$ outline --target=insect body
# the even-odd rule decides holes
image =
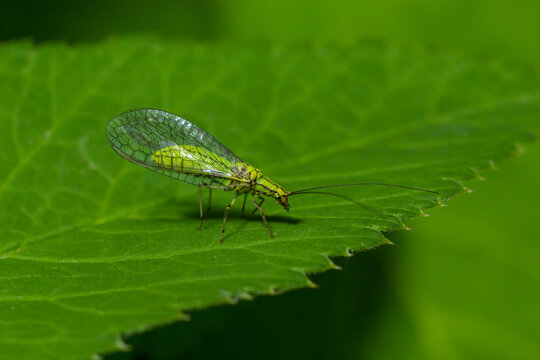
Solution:
[[[212,190],[234,191],[233,199],[227,206],[224,214],[222,232],[220,242],[224,239],[226,219],[229,211],[240,195],[245,194],[242,210],[243,216],[248,193],[253,195],[252,202],[256,209],[252,213],[258,210],[264,222],[268,234],[273,238],[273,234],[269,230],[268,223],[261,206],[265,199],[263,196],[271,197],[288,212],[289,210],[288,197],[293,195],[315,193],[313,190],[337,187],[367,185],[388,186],[438,194],[438,192],[399,185],[379,183],[364,183],[329,185],[289,192],[281,186],[264,176],[262,171],[243,161],[211,135],[192,123],[178,116],[164,111],[152,109],[140,109],[126,112],[114,118],[108,123],[106,131],[107,138],[114,151],[127,160],[157,172],[198,186],[200,218],[201,222],[198,229],[202,228],[204,218],[202,202],[202,186],[210,189],[208,208],[210,208]]]
[[[261,205],[264,201],[263,196],[273,197],[285,210],[289,211],[288,196],[292,194],[276,183],[263,176],[263,172],[243,161],[212,136],[183,118],[164,111],[151,109],[142,109],[123,113],[109,122],[106,133],[111,147],[122,157],[137,164],[163,174],[198,186],[201,224],[198,229],[202,228],[204,218],[203,213],[201,187],[235,192],[232,200],[225,209],[222,232],[220,243],[224,240],[225,226],[228,213],[240,195],[253,194],[252,203],[259,212],[264,222],[268,234],[273,238]],[[245,196],[242,214],[244,213],[246,197]]]

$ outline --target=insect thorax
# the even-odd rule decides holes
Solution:
[[[258,169],[247,163],[242,162],[235,165],[236,169],[236,174],[238,177],[238,179],[230,179],[227,184],[230,190],[235,190],[240,193],[246,193],[251,192],[254,188],[257,181],[263,177],[262,171]]]
[[[258,169],[247,163],[237,163],[236,167],[240,181],[231,180],[231,184],[235,190],[241,193],[247,193],[252,191],[256,194],[274,197],[277,195],[281,197],[288,195],[288,192],[282,187],[276,183],[264,176],[261,170]],[[236,181],[238,183],[236,187],[234,187]]]

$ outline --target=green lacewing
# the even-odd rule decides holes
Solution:
[[[223,242],[227,217],[230,209],[240,195],[245,194],[242,210],[243,216],[248,193],[252,195],[252,203],[255,207],[252,214],[258,210],[270,237],[275,238],[268,226],[268,222],[261,206],[266,197],[271,197],[288,212],[290,207],[288,200],[289,196],[312,193],[316,190],[335,187],[371,185],[389,186],[438,194],[438,192],[399,185],[379,183],[360,183],[331,185],[305,189],[290,192],[263,175],[262,171],[242,160],[214,137],[189,121],[171,113],[155,109],[137,109],[120,114],[109,122],[106,129],[106,136],[111,147],[119,155],[129,161],[164,175],[198,186],[199,194],[200,225],[198,229],[202,228],[204,218],[202,200],[202,187],[210,190],[208,208],[210,208],[212,190],[234,191],[233,199],[226,207],[223,219],[223,224],[220,242]]]

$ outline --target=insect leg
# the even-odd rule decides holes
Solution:
[[[213,189],[209,188],[209,193],[208,208],[208,212],[210,212],[211,206],[211,204],[212,190]]]
[[[243,204],[242,208],[241,217],[245,216],[244,215],[245,208],[247,197],[247,193],[245,193]]]
[[[236,200],[239,195],[239,193],[235,193],[235,194],[230,204],[226,207],[223,220],[222,236],[221,237],[220,243],[222,243],[224,239],[225,227],[227,216],[230,209],[232,207]]]
[[[200,217],[201,221],[200,226],[196,229],[198,230],[202,229],[204,216],[203,215],[202,198],[202,191],[201,184],[199,184],[198,187],[198,192],[200,212]]]
[[[250,213],[250,216],[254,216],[253,215],[264,202],[265,200],[266,199],[259,196],[258,199],[260,199],[260,201],[257,205],[255,202],[255,198],[253,199],[253,203],[256,204],[256,208]]]
[[[265,225],[267,231],[271,238],[274,238],[274,235],[269,231],[267,220],[265,216],[261,206],[259,205],[262,204],[264,202],[264,198],[258,198],[262,200],[258,205],[255,199],[253,199],[253,203],[260,212],[261,215]]]

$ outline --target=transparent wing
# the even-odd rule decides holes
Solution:
[[[167,176],[195,185],[202,184],[203,186],[220,189],[227,189],[226,180],[237,178],[237,170],[235,165],[242,162],[242,160],[212,136],[194,124],[176,115],[164,111],[152,109],[140,109],[126,112],[112,119],[107,125],[106,134],[108,140],[114,151],[124,158],[132,162]],[[196,165],[192,168],[174,169],[160,166],[153,161],[153,155],[162,149],[174,146],[184,146],[189,145],[208,150],[218,156],[207,156],[201,155],[205,163]]]

